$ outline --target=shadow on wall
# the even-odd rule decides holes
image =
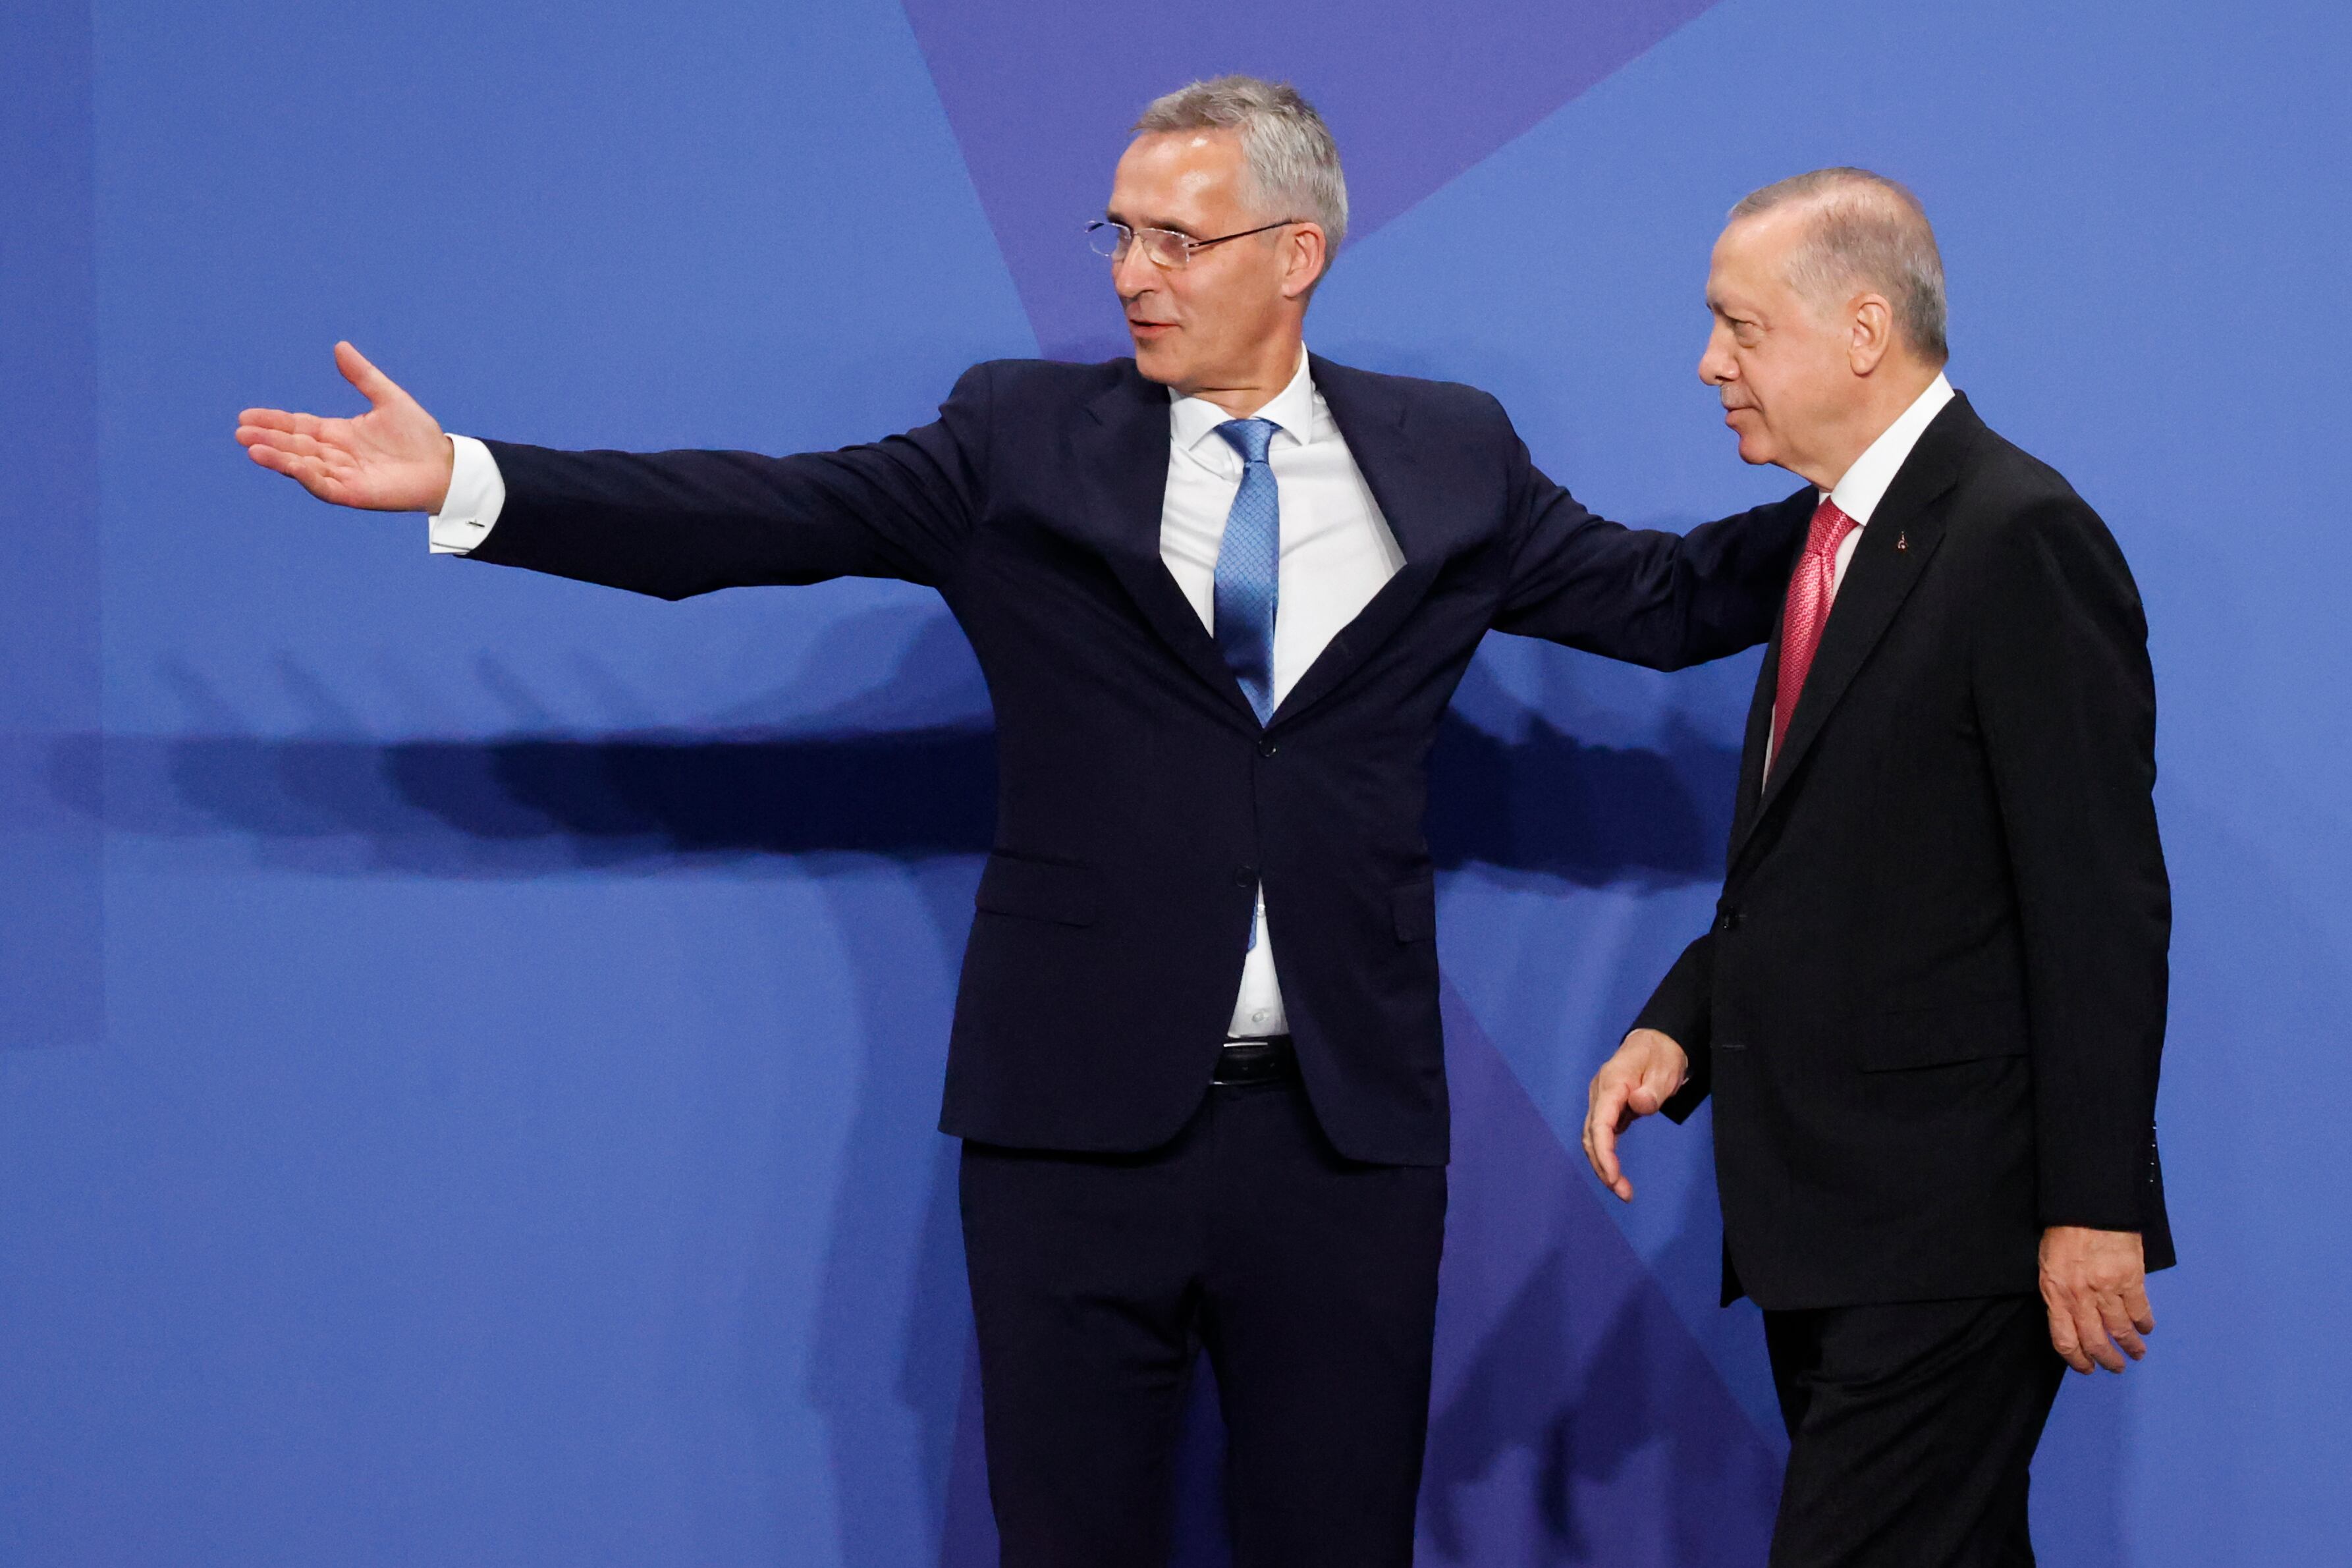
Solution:
[[[971,1526],[954,1512],[955,1456],[971,1333],[958,1214],[956,1145],[935,1133],[954,975],[960,967],[978,866],[961,857],[825,880],[824,892],[854,982],[861,1064],[853,1115],[844,1130],[833,1210],[811,1331],[803,1346],[782,1320],[794,1291],[782,1254],[772,1250],[747,1296],[756,1310],[743,1328],[745,1364],[761,1379],[752,1406],[767,1425],[761,1446],[781,1513],[793,1491],[789,1434],[804,1403],[824,1415],[842,1559],[848,1563],[915,1563],[937,1558],[940,1542]],[[806,1199],[782,1182],[770,1185],[770,1236],[793,1229],[783,1210]]]
[[[389,742],[350,734],[251,736],[215,706],[206,735],[69,738],[48,758],[54,797],[115,832],[207,843],[262,865],[313,874],[521,878],[595,869],[624,875],[782,871],[787,857],[842,852],[908,862],[921,883],[913,905],[836,878],[867,1048],[819,1300],[807,1385],[776,1355],[772,1280],[756,1280],[743,1367],[755,1406],[772,1420],[805,1399],[825,1414],[844,1546],[865,1561],[982,1562],[990,1545],[950,1157],[929,1134],[949,987],[905,986],[904,954],[934,944],[945,977],[961,947],[975,855],[991,845],[995,801],[993,735],[926,702],[935,661],[908,659],[811,733],[781,731],[756,704],[729,728]],[[1423,1554],[1436,1563],[1732,1560],[1760,1542],[1778,1467],[1492,1046],[1452,997],[1447,1019],[1461,1138],[1439,1337],[1439,1384],[1422,1521]],[[1513,702],[1476,670],[1465,694],[1504,736],[1449,712],[1431,756],[1430,845],[1441,867],[1483,862],[1587,885],[1711,882],[1717,874],[1738,756],[1671,720],[1659,747],[1591,746]],[[1213,1379],[1202,1376],[1186,1446],[1181,1562],[1201,1568],[1224,1562]],[[1660,1511],[1660,1500],[1697,1492],[1717,1500],[1692,1515]],[[321,706],[321,723],[355,728]]]
[[[523,877],[585,868],[650,871],[832,851],[909,858],[985,852],[992,842],[995,793],[993,736],[985,727],[960,725],[893,731],[788,733],[756,729],[388,742],[331,736],[271,737],[230,734],[66,738],[51,753],[50,787],[62,800],[117,832],[179,838],[245,838],[263,863],[319,873]],[[1677,728],[1663,750],[1589,746],[1534,715],[1517,737],[1501,740],[1449,712],[1431,756],[1430,847],[1441,868],[1477,862],[1553,875],[1580,885],[1712,880],[1717,876],[1738,763],[1736,751]]]

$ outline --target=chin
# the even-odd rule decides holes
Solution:
[[[1166,342],[1136,343],[1130,342],[1139,371],[1148,379],[1164,384],[1172,384],[1180,379],[1181,368],[1176,356]]]

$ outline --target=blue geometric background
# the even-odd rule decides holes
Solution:
[[[992,755],[979,671],[933,595],[870,581],[666,604],[426,557],[419,521],[332,513],[248,465],[227,434],[247,403],[348,408],[326,346],[350,336],[456,430],[567,444],[824,446],[918,423],[974,359],[1116,349],[1108,290],[1076,240],[1140,103],[1192,75],[1235,68],[1292,78],[1328,112],[1347,156],[1358,225],[1309,320],[1315,349],[1344,362],[1472,381],[1500,394],[1543,465],[1611,516],[1683,526],[1793,487],[1740,466],[1696,375],[1706,251],[1731,200],[1787,172],[1857,161],[1912,183],[1937,220],[1953,283],[1955,377],[1995,426],[2064,470],[2116,528],[2147,597],[2163,706],[2159,802],[2179,909],[2161,1125],[2184,1266],[2157,1281],[2154,1352],[2125,1379],[2069,1383],[2036,1469],[2045,1562],[2153,1568],[2332,1562],[2352,1529],[2346,1299],[2352,940],[2347,435],[2352,20],[2339,5],[1886,5],[1839,0],[1151,8],[1056,0],[204,7],[19,0],[0,17],[0,1561],[37,1563],[975,1563],[991,1561],[949,1143],[932,1131],[952,984],[992,816]],[[1717,1235],[1703,1123],[1633,1134],[1636,1204],[1607,1202],[1572,1154],[1586,1077],[1710,904],[1752,657],[1666,677],[1498,636],[1472,668],[1432,764],[1457,1141],[1421,1560],[1439,1564],[1757,1563],[1782,1452],[1751,1309],[1714,1307]],[[1213,1408],[1204,1386],[1188,1456],[1186,1563],[1217,1563]]]

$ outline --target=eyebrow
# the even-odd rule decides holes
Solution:
[[[1138,223],[1111,209],[1106,208],[1105,216],[1108,221],[1121,224],[1129,228],[1155,228],[1183,235],[1188,238],[1199,238],[1188,226],[1180,223],[1172,222]]]

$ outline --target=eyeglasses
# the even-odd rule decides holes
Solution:
[[[1202,240],[1170,229],[1150,227],[1137,228],[1111,220],[1096,220],[1085,225],[1089,246],[1094,252],[1117,263],[1123,260],[1132,246],[1140,244],[1147,257],[1160,267],[1172,270],[1185,267],[1195,252],[1234,240],[1308,220],[1286,219],[1248,230]]]

